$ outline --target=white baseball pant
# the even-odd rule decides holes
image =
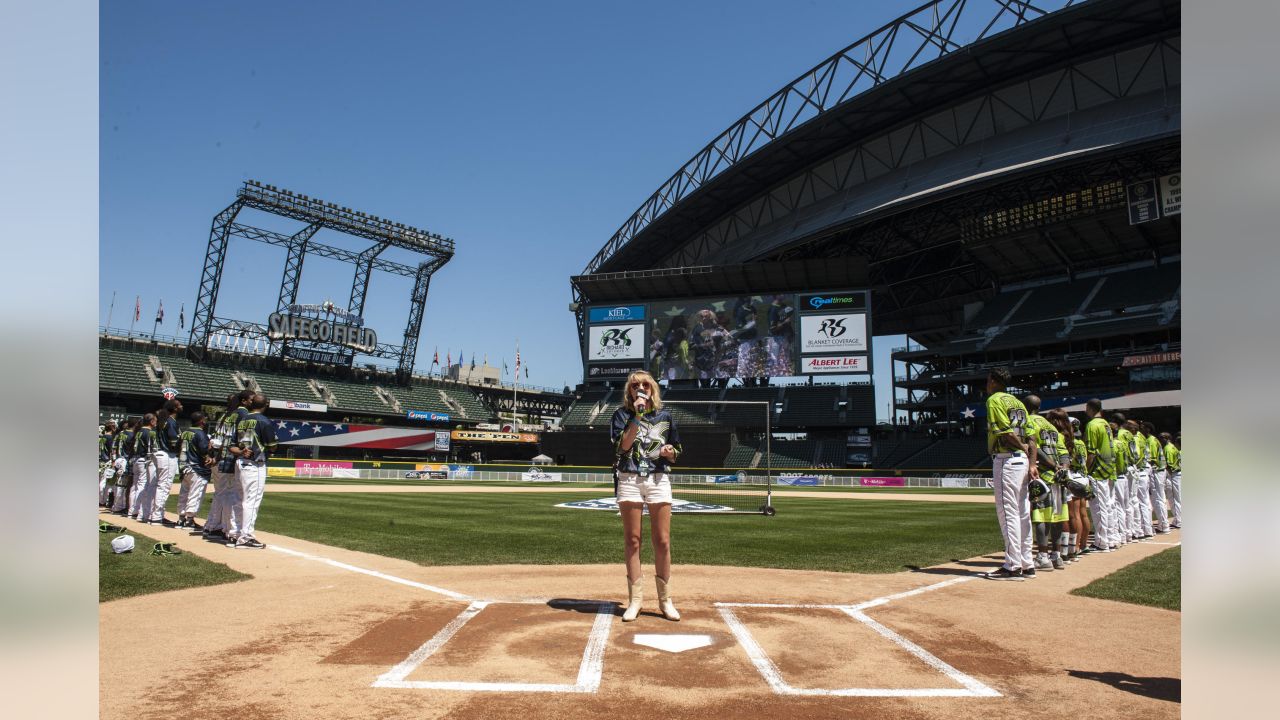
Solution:
[[[210,477],[197,472],[195,468],[185,464],[182,468],[182,477],[177,506],[179,516],[195,517],[197,515]]]
[[[1172,525],[1175,527],[1181,527],[1182,523],[1181,498],[1181,471],[1168,471],[1166,478],[1166,485],[1170,503],[1172,510]]]
[[[1094,497],[1089,501],[1096,546],[1101,549],[1108,549],[1112,547],[1111,540],[1111,525],[1113,521],[1112,498],[1112,484],[1110,480],[1092,477],[1091,481]]]
[[[107,504],[109,484],[114,476],[114,470],[113,463],[109,462],[103,462],[99,470],[99,506]]]
[[[115,466],[116,474],[115,478],[116,490],[115,497],[111,509],[112,513],[124,510],[131,490],[130,486],[120,484],[128,466],[127,459],[120,457],[115,460]]]
[[[229,538],[234,538],[238,531],[238,526],[234,524],[238,519],[232,512],[234,506],[238,503],[239,491],[234,472],[222,472],[215,466],[212,475],[212,479],[215,488],[215,492],[205,529],[220,530]]]
[[[1005,545],[1005,568],[1012,571],[1034,568],[1032,549],[1033,540],[1030,517],[1028,460],[1024,453],[1000,453],[993,456],[993,487],[997,517]]]
[[[1112,515],[1113,521],[1110,527],[1110,543],[1113,548],[1129,542],[1129,489],[1127,475],[1119,473],[1112,487]]]
[[[134,477],[130,500],[129,516],[135,519],[145,519],[150,516],[141,515],[144,498],[149,497],[154,501],[155,468],[149,456],[140,456],[134,460]]]
[[[239,502],[233,506],[233,525],[238,526],[237,539],[253,538],[256,519],[262,499],[266,476],[266,463],[258,463],[247,460],[237,460],[235,479],[240,491]]]
[[[160,451],[153,454],[157,474],[155,492],[152,502],[150,520],[157,522],[164,520],[165,507],[172,490],[173,481],[178,470],[178,460],[176,455],[170,455],[166,452]]]
[[[1155,524],[1158,530],[1167,532],[1169,524],[1166,497],[1163,474],[1156,469],[1148,467],[1149,492],[1155,512]]]
[[[1133,528],[1135,535],[1140,537],[1153,535],[1152,518],[1152,509],[1149,491],[1149,482],[1147,477],[1134,466],[1129,467],[1130,486],[1136,498],[1136,507],[1135,524]]]

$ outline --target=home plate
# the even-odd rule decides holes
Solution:
[[[634,639],[635,644],[649,647],[673,653],[677,653],[712,645],[713,641],[711,636],[703,634],[635,634]]]

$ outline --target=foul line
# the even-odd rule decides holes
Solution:
[[[371,686],[379,688],[453,690],[457,691],[591,693],[597,692],[601,682],[604,654],[613,615],[613,604],[599,604],[583,655],[575,684],[520,683],[514,682],[422,681],[411,681],[404,679],[436,652],[468,622],[492,602],[474,601],[452,621],[404,660],[378,678]]]
[[[847,611],[852,610],[862,610],[886,604],[891,601],[917,595],[975,579],[974,575],[959,577],[910,590],[854,604],[795,604],[773,603],[725,602],[715,602],[714,606],[720,608],[733,608],[737,607],[754,608],[811,609],[823,609]]]
[[[377,571],[359,567],[338,561],[293,550],[270,544],[269,548],[286,554],[323,563],[338,568],[374,577],[395,583],[424,590],[457,600],[472,601],[472,597],[450,590],[405,579]]]

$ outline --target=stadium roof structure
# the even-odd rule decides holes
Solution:
[[[856,256],[866,258],[877,309],[875,334],[911,332],[957,323],[963,304],[986,297],[1004,284],[1140,261],[1155,262],[1181,252],[1178,217],[1130,227],[1123,186],[1180,170],[1180,7],[1177,0],[1088,0],[1084,2],[997,0],[935,0],[917,8],[834,54],[762,102],[700,150],[630,216],[574,280],[575,293],[586,277],[622,272]]]

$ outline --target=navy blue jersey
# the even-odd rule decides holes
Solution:
[[[274,424],[262,413],[250,413],[237,424],[237,431],[236,444],[240,447],[252,451],[248,456],[241,454],[240,459],[248,459],[258,463],[264,463],[276,449],[277,441]]]
[[[110,460],[111,447],[114,437],[114,436],[108,433],[103,433],[99,438],[99,462],[105,462]]]
[[[147,427],[142,427],[136,435],[134,442],[137,455],[148,456],[160,450],[155,429]]]
[[[175,457],[179,454],[181,437],[176,419],[169,416],[163,426],[157,428],[157,437],[159,449],[170,455]]]
[[[634,473],[638,471],[638,464],[641,458],[647,458],[656,472],[670,472],[670,463],[660,455],[662,445],[669,444],[674,446],[678,455],[681,449],[677,424],[670,412],[666,409],[651,411],[638,415],[624,407],[619,408],[614,414],[611,421],[610,433],[618,459],[618,472]],[[634,417],[640,425],[630,451],[623,451],[620,446],[622,439],[628,425]]]
[[[236,429],[239,421],[248,416],[248,410],[242,407],[238,407],[231,411],[227,411],[218,416],[214,424],[214,431],[211,437],[211,451],[218,460],[218,467],[220,472],[227,473],[233,473],[235,457],[226,452],[226,449],[236,444]]]
[[[126,457],[127,460],[132,461],[137,455],[136,441],[137,433],[133,431],[125,431],[123,439],[121,443],[122,454]]]
[[[194,426],[182,434],[181,456],[184,464],[190,467],[198,474],[206,477],[211,474],[211,469],[205,464],[205,460],[209,455],[209,441],[208,436],[203,429]]]

